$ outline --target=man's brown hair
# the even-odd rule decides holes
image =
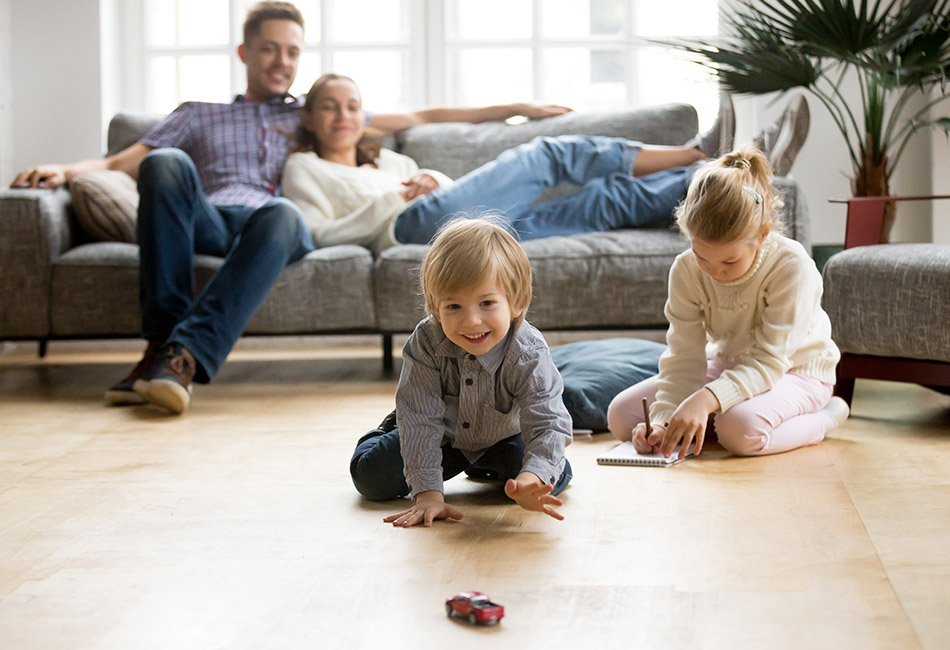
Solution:
[[[260,32],[262,24],[268,20],[290,20],[300,25],[304,30],[304,17],[298,8],[290,2],[274,1],[261,1],[249,9],[243,26],[243,42],[245,46],[249,45],[254,37]]]

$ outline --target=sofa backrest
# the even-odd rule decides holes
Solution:
[[[435,169],[456,178],[494,159],[502,152],[539,136],[555,136],[573,134],[621,137],[646,143],[662,145],[682,145],[697,133],[698,121],[695,109],[687,104],[667,104],[606,112],[575,112],[547,119],[513,124],[490,122],[478,124],[460,123],[448,123],[420,125],[395,134],[396,150],[411,157],[423,168]]]
[[[411,157],[423,168],[436,169],[456,178],[497,157],[501,152],[540,136],[554,136],[570,134],[614,136],[658,145],[680,145],[696,134],[698,127],[697,113],[692,106],[684,104],[667,104],[606,112],[575,112],[552,118],[515,124],[492,122],[478,124],[460,123],[445,123],[421,125],[400,132],[383,144]],[[159,115],[127,112],[115,115],[109,125],[107,155],[111,155],[137,142],[155,124],[163,118]]]
[[[147,133],[149,129],[163,119],[164,115],[129,112],[121,112],[113,116],[109,124],[107,136],[107,157],[115,154],[140,140]]]

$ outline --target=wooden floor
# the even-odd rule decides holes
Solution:
[[[882,382],[858,382],[852,420],[819,446],[756,460],[727,457],[721,449],[668,469],[596,466],[595,456],[614,445],[606,434],[578,441],[567,450],[576,478],[564,495],[563,523],[518,509],[494,486],[459,477],[447,483],[448,498],[465,512],[465,520],[422,529],[394,529],[380,520],[403,505],[362,502],[349,481],[347,463],[356,439],[392,409],[395,380],[382,374],[375,340],[285,339],[242,343],[213,385],[196,387],[193,408],[183,417],[170,417],[148,407],[105,408],[100,393],[135,361],[141,348],[132,342],[52,343],[47,359],[37,360],[33,344],[0,344],[0,644],[3,650],[59,649],[482,648],[935,648],[950,648],[950,398],[918,387]],[[484,591],[506,607],[506,619],[496,628],[474,628],[444,615],[443,600],[466,588]]]

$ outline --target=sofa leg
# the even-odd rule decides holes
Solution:
[[[850,408],[852,402],[855,379],[853,378],[843,378],[839,377],[834,388],[834,394],[844,400]]]
[[[393,334],[382,334],[383,368],[386,372],[390,372],[394,369],[393,348]]]
[[[47,353],[47,348],[48,340],[44,339],[38,340],[38,347],[37,352],[39,358],[44,358]]]

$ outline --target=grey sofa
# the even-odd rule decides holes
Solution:
[[[836,370],[837,377],[835,393],[851,404],[856,378],[919,383],[950,395],[950,316],[950,245],[916,243],[878,245],[887,204],[896,201],[946,199],[950,196],[891,197],[853,197],[845,201],[848,205],[844,251],[833,255],[826,263],[823,274],[824,292],[822,304],[831,321],[833,338],[843,354]]]
[[[89,242],[72,217],[68,190],[0,190],[0,340],[37,340],[42,355],[47,341],[56,339],[137,337],[141,328],[138,301],[138,249],[133,243]],[[607,232],[525,242],[534,272],[534,298],[527,318],[542,330],[629,329],[665,327],[663,314],[668,270],[675,256],[687,247],[685,241],[668,227]],[[247,328],[246,335],[377,333],[383,335],[384,363],[391,366],[392,334],[411,331],[424,314],[415,275],[427,247],[410,245],[391,248],[375,259],[367,249],[352,245],[318,249],[285,270]],[[455,178],[491,159],[504,150],[540,135],[581,134],[619,136],[657,144],[680,145],[697,132],[697,116],[691,105],[674,104],[600,113],[574,113],[541,121],[511,125],[503,123],[421,125],[399,133],[387,144],[415,159],[423,167],[439,169]],[[809,246],[807,212],[801,192],[793,180],[779,177],[774,183],[784,198],[788,234]],[[109,153],[117,151],[138,139],[157,118],[118,114],[109,126]],[[222,263],[213,257],[196,256],[196,291]]]

